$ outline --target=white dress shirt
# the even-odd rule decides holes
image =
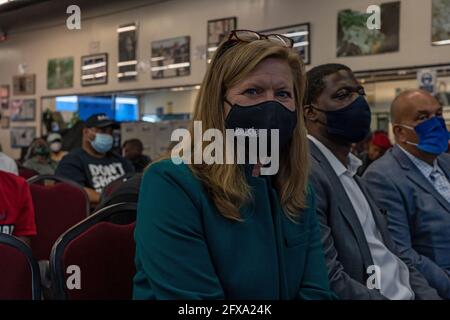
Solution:
[[[348,168],[343,165],[329,149],[318,140],[312,136],[308,135],[308,137],[319,149],[328,161],[338,177],[343,186],[346,193],[351,202],[363,229],[368,244],[374,264],[379,267],[380,273],[379,281],[380,289],[380,293],[391,300],[407,300],[414,299],[414,293],[411,288],[409,280],[409,271],[407,266],[395,255],[387,248],[383,242],[382,237],[377,227],[369,204],[354,177],[358,169],[361,165],[362,161],[351,153],[348,156]]]

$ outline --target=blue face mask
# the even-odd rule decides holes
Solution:
[[[415,131],[419,140],[419,144],[407,141],[405,142],[409,144],[415,146],[420,150],[424,152],[436,155],[440,155],[448,150],[449,134],[447,129],[443,118],[435,116],[425,121],[414,127],[409,126],[400,124],[400,126],[410,129]]]
[[[113,139],[112,135],[100,133],[96,133],[95,139],[90,142],[92,146],[97,152],[102,154],[106,153],[111,150],[111,149],[113,145]]]
[[[317,110],[325,113],[327,121],[325,125],[329,134],[333,136],[337,136],[350,143],[356,143],[361,141],[366,138],[370,131],[371,119],[371,110],[364,96],[361,95],[349,105],[343,108],[334,111],[330,111],[319,109],[314,106],[311,106]]]

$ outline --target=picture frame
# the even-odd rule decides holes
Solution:
[[[258,32],[265,34],[281,34],[288,37],[292,38],[294,41],[294,50],[298,52],[298,53],[302,59],[304,64],[307,65],[311,64],[311,26],[309,22],[308,23],[304,23],[275,28],[270,29],[266,29]]]
[[[219,45],[224,41],[229,32],[237,28],[237,17],[228,17],[224,18],[210,20],[207,21],[207,51],[206,55],[207,63],[210,63],[211,59]]]
[[[372,29],[367,28],[367,20],[371,14],[350,9],[346,9],[338,11],[337,28],[337,40],[336,57],[342,57],[365,56],[372,55],[390,53],[399,51],[400,34],[400,16],[401,4],[399,0],[392,2],[387,2],[380,5],[381,23],[381,29]]]
[[[20,121],[35,121],[36,115],[36,99],[12,99],[10,105],[10,117],[11,121],[15,122]]]
[[[151,42],[151,71],[152,79],[158,79],[188,76],[190,75],[191,66],[190,59],[190,36],[183,36]]]
[[[34,95],[35,93],[35,87],[36,75],[34,74],[26,74],[24,75],[19,75],[13,76],[13,95],[17,96],[20,95]]]
[[[117,62],[118,71],[117,75],[119,82],[124,81],[129,81],[137,79],[137,47],[138,43],[137,30],[138,24],[134,22],[126,24],[121,25],[117,28],[118,38],[118,64]]]
[[[13,148],[17,148],[28,147],[36,137],[36,128],[34,127],[11,127],[10,130],[10,139],[11,147]]]
[[[10,90],[10,86],[8,85],[0,85],[0,110],[8,110],[9,108],[9,102]]]
[[[432,45],[435,46],[450,45],[450,0],[432,0],[432,32],[431,36],[432,40]]]
[[[10,118],[7,116],[1,115],[0,120],[0,128],[3,129],[9,129],[10,127]]]
[[[73,88],[74,68],[74,57],[66,57],[64,58],[57,58],[48,60],[47,71],[47,90]]]
[[[100,53],[98,54],[86,55],[81,57],[81,86],[88,86],[106,84],[108,83],[108,53]]]

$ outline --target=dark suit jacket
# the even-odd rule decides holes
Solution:
[[[343,186],[335,172],[321,151],[310,140],[311,163],[310,180],[315,190],[317,201],[317,212],[322,232],[322,238],[329,274],[331,289],[342,299],[386,299],[377,289],[369,289],[366,285],[367,279],[371,274],[367,272],[368,267],[374,264],[364,232],[359,220],[350,200],[347,195]],[[390,237],[384,215],[376,205],[359,177],[355,176],[356,180],[367,199],[372,210],[373,216],[385,244],[390,251],[398,255],[409,268],[410,276],[410,284],[415,294],[415,299],[441,299],[436,291],[430,287],[422,275],[415,269],[407,258],[398,254],[394,244]]]
[[[405,254],[425,277],[432,287],[436,288],[442,297],[450,299],[450,204],[439,193],[402,150],[397,145],[369,167],[363,178],[366,182],[380,207],[387,210],[387,215],[390,233],[401,253]],[[438,157],[438,163],[450,181],[450,156],[445,154]]]

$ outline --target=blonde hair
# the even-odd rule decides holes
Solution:
[[[193,115],[193,121],[201,121],[203,130],[214,128],[225,133],[225,112],[223,106],[223,100],[228,89],[247,77],[263,59],[276,58],[286,61],[291,68],[294,84],[294,97],[297,113],[297,123],[290,145],[284,148],[284,153],[280,155],[280,168],[274,180],[281,204],[286,214],[291,218],[296,218],[301,210],[307,206],[306,202],[308,177],[308,147],[302,109],[302,103],[305,91],[305,84],[306,80],[304,66],[299,56],[294,50],[266,40],[260,40],[246,43],[241,41],[230,48],[226,41],[219,47],[214,56],[204,78],[195,103],[195,109]],[[239,209],[251,200],[251,191],[246,179],[243,166],[227,164],[190,164],[189,168],[201,182],[220,213],[225,217],[236,220],[241,220]],[[192,122],[190,130],[191,136],[191,146],[195,146]]]

